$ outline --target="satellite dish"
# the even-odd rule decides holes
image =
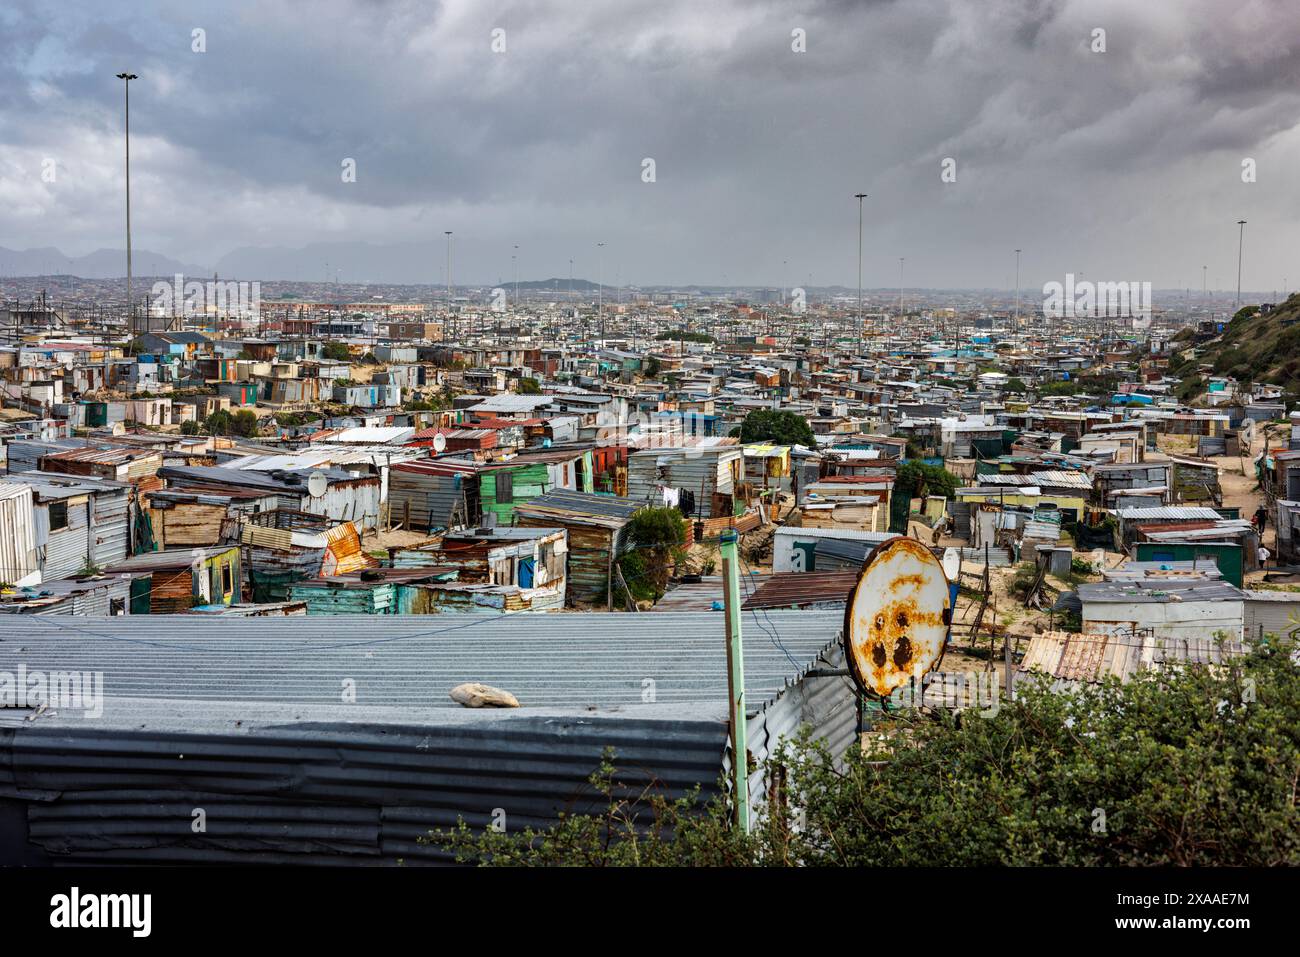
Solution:
[[[444,434],[438,432],[433,439],[433,447],[436,453],[440,453],[444,451],[446,447],[446,438]]]
[[[948,548],[944,550],[941,562],[945,575],[950,583],[957,580],[960,574],[961,556],[960,548]]]
[[[326,493],[328,486],[328,481],[324,472],[318,470],[311,473],[307,484],[308,490],[311,496],[317,498],[322,496]]]
[[[922,677],[936,667],[943,655],[951,614],[950,587],[942,565],[929,549],[917,541],[900,535],[877,546],[867,558],[845,609],[844,648],[847,667],[859,689],[874,696],[887,697],[896,689]]]

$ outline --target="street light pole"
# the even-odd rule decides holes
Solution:
[[[863,216],[863,201],[867,194],[860,193],[855,195],[859,202],[858,258],[858,293],[857,314],[857,351],[860,356],[862,352],[863,318],[862,273]]]
[[[899,306],[899,315],[901,320],[903,313],[904,285],[904,265],[905,257],[899,257],[900,267],[900,283]]]
[[[603,249],[606,244],[602,242],[597,243],[598,251],[598,326],[600,337],[603,343],[605,332],[603,318]]]
[[[134,308],[132,290],[132,258],[130,212],[130,164],[129,141],[129,81],[139,78],[134,73],[122,72],[115,76],[124,81],[125,111],[125,162],[126,184],[126,235],[127,281],[126,291],[127,307],[127,321],[130,332],[135,333]]]
[[[514,291],[514,298],[515,308],[518,309],[518,282],[517,251],[519,247],[516,243],[513,247],[515,252],[512,256]]]
[[[451,242],[452,230],[445,231],[446,241],[446,257],[447,261],[446,266],[447,302],[447,324],[452,325],[451,310],[452,296],[451,259]]]
[[[1241,287],[1242,251],[1244,240],[1244,225],[1248,224],[1244,219],[1238,221],[1239,229],[1239,254],[1238,261],[1236,301],[1234,307],[1234,315],[1240,307]]]
[[[1019,330],[1020,322],[1020,258],[1022,250],[1018,248],[1015,249],[1016,257],[1016,280],[1015,303],[1015,327]]]

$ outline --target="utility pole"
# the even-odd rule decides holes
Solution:
[[[1236,300],[1234,306],[1234,317],[1236,312],[1240,308],[1241,288],[1242,250],[1244,239],[1244,226],[1248,223],[1244,220],[1238,221],[1239,229],[1239,251],[1237,277],[1237,287]]]
[[[135,334],[134,307],[132,289],[132,260],[130,210],[129,116],[129,81],[139,78],[134,73],[122,72],[115,76],[124,81],[125,115],[125,129],[126,239],[127,277],[126,293],[128,330],[131,334]]]
[[[515,252],[512,255],[513,276],[514,288],[514,301],[516,309],[518,308],[518,266],[517,262],[518,258],[517,252],[519,247],[516,243],[513,247]]]
[[[863,318],[862,269],[863,219],[863,201],[868,194],[860,193],[855,195],[859,203],[858,257],[858,270],[857,337],[857,351],[860,356],[862,352]]]
[[[736,815],[736,825],[742,834],[749,834],[747,719],[741,625],[741,616],[737,551],[737,533],[733,528],[722,532],[720,549],[723,568],[727,651],[728,707],[732,749],[733,797]]]

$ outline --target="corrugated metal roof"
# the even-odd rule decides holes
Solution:
[[[556,490],[517,505],[513,508],[517,514],[540,519],[573,521],[577,520],[609,527],[623,527],[633,515],[644,507],[644,503],[611,496],[586,493],[568,490]]]
[[[0,670],[14,670],[21,661],[30,669],[100,671],[107,675],[105,693],[116,696],[330,703],[340,700],[340,680],[351,677],[368,704],[456,709],[447,692],[463,681],[481,681],[510,690],[526,706],[572,707],[629,705],[642,702],[642,679],[655,678],[659,702],[722,702],[726,701],[726,661],[723,618],[714,612],[616,616],[598,613],[486,615],[452,625],[434,616],[348,616],[258,620],[255,624],[162,616],[82,618],[44,628],[0,624]],[[751,707],[758,708],[839,635],[843,616],[839,612],[769,612],[763,630],[746,627],[746,674]],[[150,562],[163,552],[131,560]]]
[[[1170,519],[1189,521],[1217,521],[1222,517],[1214,509],[1200,506],[1168,506],[1166,507],[1126,507],[1117,509],[1116,512],[1120,518],[1126,521],[1138,522]]]
[[[742,609],[773,609],[799,607],[810,605],[844,605],[858,580],[859,570],[847,571],[817,572],[800,573],[796,572],[774,574],[763,581],[743,603]]]
[[[1112,581],[1080,584],[1077,590],[1083,602],[1128,603],[1145,603],[1219,601],[1240,601],[1244,599],[1244,592],[1227,582],[1219,581],[1177,580],[1173,581],[1144,580],[1140,581]]]

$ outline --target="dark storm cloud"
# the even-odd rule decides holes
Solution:
[[[898,256],[908,257],[909,285],[1008,285],[1016,246],[1024,247],[1027,283],[1057,277],[1067,269],[1178,286],[1205,260],[1235,255],[1235,219],[1251,220],[1248,285],[1279,286],[1296,240],[1300,11],[1288,2],[1029,0],[774,3],[614,2],[595,4],[325,0],[321,3],[145,4],[124,13],[88,0],[53,5],[21,0],[0,13],[0,82],[12,92],[0,104],[0,246],[58,246],[71,254],[120,243],[120,68],[132,68],[133,183],[138,243],[187,261],[218,262],[230,249],[356,242],[416,249],[408,261],[439,263],[443,229],[457,233],[457,278],[490,281],[505,275],[516,242],[525,278],[596,271],[595,242],[605,240],[607,282],[856,282],[856,191],[868,191],[865,269],[869,284],[896,284]],[[53,156],[62,164],[58,184],[40,183],[40,160]],[[1259,161],[1259,182],[1242,184],[1239,165],[1246,156]],[[939,181],[944,157],[957,160],[957,183]],[[342,159],[357,160],[357,183],[340,182]],[[207,30],[207,53],[189,49],[195,27]],[[303,255],[303,271],[320,276],[319,250]],[[1107,30],[1107,52],[1089,49],[1095,27]],[[506,53],[491,52],[491,30],[505,29]],[[656,183],[640,181],[645,156],[656,160]],[[790,49],[795,28],[807,31],[807,53]],[[432,264],[427,273],[384,277],[442,281]],[[330,253],[349,279],[347,248]]]

